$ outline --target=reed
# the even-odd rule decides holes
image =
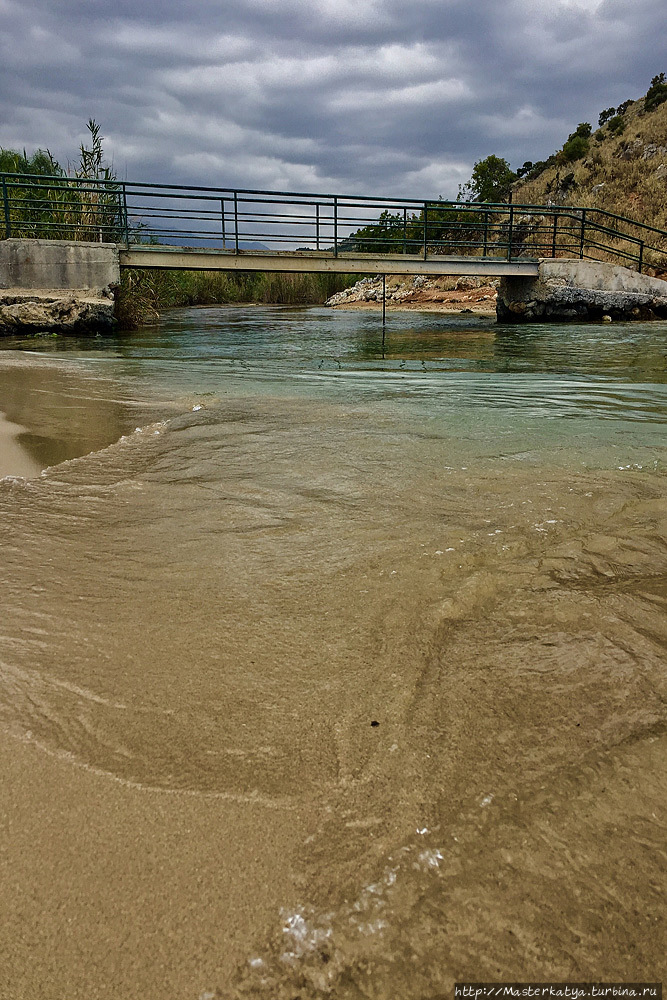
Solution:
[[[294,305],[323,304],[329,296],[355,283],[360,276],[353,274],[292,274],[257,272],[230,272],[166,271],[139,269],[123,270],[120,287],[116,294],[116,317],[120,329],[132,329],[138,326],[157,322],[162,311],[167,308],[198,305],[220,305],[234,303],[253,303]]]

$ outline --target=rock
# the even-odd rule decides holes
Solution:
[[[633,142],[624,144],[616,155],[618,159],[627,160],[631,160],[639,158],[644,148],[643,139],[637,138]]]
[[[0,334],[13,335],[28,333],[51,332],[73,334],[110,332],[115,324],[113,298],[106,294],[93,297],[85,291],[79,293],[70,291],[32,292],[16,289],[2,289],[0,293]]]
[[[479,288],[482,284],[482,282],[480,278],[476,276],[463,276],[457,280],[455,284],[455,290],[470,290]]]
[[[667,154],[667,147],[651,143],[645,145],[641,158],[644,160],[652,159],[656,156],[663,156]]]
[[[608,314],[604,314],[602,317],[603,322],[608,323],[609,323],[613,322],[612,317]]]

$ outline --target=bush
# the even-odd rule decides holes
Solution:
[[[590,137],[592,130],[591,124],[587,122],[583,122],[578,125],[576,130],[568,138],[568,140],[572,140],[576,137],[580,137],[586,139]]]
[[[574,133],[564,145],[560,155],[561,160],[566,163],[573,162],[583,158],[587,154],[589,147],[589,139],[585,136]]]
[[[616,115],[616,108],[610,107],[600,113],[598,123],[600,128]]]
[[[610,135],[614,137],[621,135],[625,128],[626,123],[623,115],[618,114],[610,120],[608,124],[608,130]]]
[[[661,73],[652,79],[650,87],[645,97],[644,104],[644,110],[648,112],[655,110],[661,104],[667,100],[667,84],[664,73]]]

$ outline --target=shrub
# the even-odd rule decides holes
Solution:
[[[614,137],[621,135],[624,130],[626,125],[625,120],[622,114],[617,114],[608,122],[608,130],[610,135]]]
[[[652,79],[651,84],[644,99],[644,110],[648,112],[655,110],[661,104],[667,100],[667,84],[664,73],[661,73]]]
[[[600,112],[598,124],[601,127],[612,118],[616,115],[616,110],[613,106],[607,109]]]
[[[583,158],[587,154],[589,147],[589,139],[585,136],[574,133],[564,145],[560,155],[561,162],[567,163],[576,161]]]

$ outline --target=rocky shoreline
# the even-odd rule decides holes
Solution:
[[[51,290],[29,291],[19,289],[0,289],[0,335],[11,336],[55,332],[65,334],[109,333],[115,326],[113,293],[109,290],[107,294],[92,294],[90,290],[77,291]]]
[[[665,319],[667,315],[667,284],[665,280],[605,262],[587,260],[546,258],[539,262],[539,275],[535,278],[504,277],[487,282],[476,276],[451,277],[391,276],[386,279],[386,306],[392,309],[495,315],[501,323],[627,321]],[[361,309],[381,307],[383,291],[382,277],[365,277],[354,285],[330,297],[325,304],[335,308]]]
[[[449,276],[433,278],[423,275],[389,276],[386,280],[386,305],[393,309],[435,311],[455,313],[470,312],[495,315],[498,278],[486,283],[474,276],[454,277]],[[364,277],[354,285],[331,296],[324,304],[336,308],[373,308],[382,304],[382,277]]]

